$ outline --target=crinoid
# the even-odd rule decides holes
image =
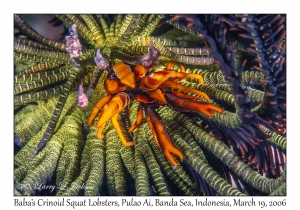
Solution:
[[[285,63],[286,31],[285,15],[139,15],[55,15],[70,30],[63,44],[41,36],[15,14],[15,28],[19,31],[14,36],[15,76],[14,84],[15,126],[15,168],[14,172],[15,194],[30,195],[45,195],[47,190],[40,191],[40,186],[49,183],[60,187],[50,193],[56,195],[280,195],[285,195],[286,171],[286,106]],[[21,34],[27,38],[20,38]]]

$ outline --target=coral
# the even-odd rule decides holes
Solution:
[[[47,39],[30,28],[19,16],[15,14],[15,27],[18,31],[14,37],[15,77],[14,84],[15,132],[15,166],[14,175],[16,195],[136,195],[286,195],[286,55],[286,23],[284,15],[132,15],[61,15],[55,15],[70,31],[64,43]],[[53,192],[37,189],[41,185],[57,185]]]

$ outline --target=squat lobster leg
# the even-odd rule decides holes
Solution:
[[[134,128],[135,129],[141,124],[143,116],[143,111],[142,106],[143,105],[139,104],[137,118],[136,122],[130,127],[129,131],[130,133],[133,132]]]
[[[88,125],[91,126],[93,125],[93,121],[97,115],[98,113],[103,107],[105,105],[111,100],[112,96],[113,95],[108,95],[104,97],[98,102],[96,104],[91,112],[91,113],[88,120]]]
[[[212,111],[220,113],[223,113],[223,111],[220,107],[213,105],[209,103],[205,103],[196,101],[192,101],[187,99],[180,98],[171,94],[167,93],[165,94],[166,100],[167,100],[169,105],[178,110],[185,112],[198,112],[210,117],[214,116],[214,113],[213,115]]]
[[[121,141],[124,146],[131,146],[135,144],[134,142],[127,142],[125,138],[122,133],[120,126],[117,119],[118,119],[118,114],[117,114],[113,116],[111,120],[112,120],[112,123],[115,129],[116,130]]]
[[[183,154],[176,148],[174,146],[170,138],[163,125],[162,120],[155,110],[151,108],[148,107],[146,113],[147,111],[147,120],[150,128],[153,134],[155,140],[157,144],[162,150],[165,156],[168,160],[173,166],[177,166],[179,165],[176,161],[174,157],[174,156],[178,157],[182,162],[183,158]]]
[[[88,123],[91,126],[93,123],[93,121],[96,116],[101,108],[103,107],[103,109],[100,114],[96,126],[98,129],[96,136],[96,137],[101,139],[105,137],[102,133],[102,129],[103,130],[108,120],[112,120],[112,123],[114,127],[117,132],[120,139],[124,146],[131,146],[135,143],[131,142],[127,142],[124,137],[120,128],[120,126],[117,120],[118,116],[118,115],[128,104],[130,99],[128,94],[121,92],[115,96],[111,99],[112,95],[108,95],[101,99],[96,105],[92,111],[89,118]]]
[[[166,81],[162,83],[164,84],[162,85],[169,87],[180,90],[184,92],[193,93],[198,95],[204,97],[204,99],[208,102],[206,103],[210,103],[210,100],[206,93],[190,88],[187,87],[183,85],[170,81]]]

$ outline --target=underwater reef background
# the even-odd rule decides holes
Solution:
[[[15,146],[14,169],[15,195],[210,195],[286,195],[286,16],[277,14],[259,15],[143,15],[139,14],[119,15],[60,15],[50,20],[53,25],[64,26],[66,30],[62,41],[51,40],[40,35],[18,16],[14,15],[14,58],[15,62],[14,99],[14,140]],[[61,186],[53,191],[36,189],[40,184]],[[102,123],[96,124],[111,113],[115,113]],[[161,74],[168,75],[167,79],[160,78]]]

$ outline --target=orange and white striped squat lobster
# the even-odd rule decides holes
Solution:
[[[220,113],[224,112],[221,108],[211,104],[209,98],[205,93],[185,86],[178,83],[181,79],[188,78],[195,78],[199,80],[199,83],[203,84],[203,78],[201,75],[185,73],[185,68],[180,65],[180,72],[174,71],[174,63],[170,62],[162,71],[151,73],[142,65],[138,65],[134,66],[125,64],[121,62],[113,66],[106,77],[104,86],[107,93],[94,107],[88,119],[88,125],[92,126],[95,118],[101,110],[96,126],[98,129],[96,137],[101,139],[105,138],[102,132],[108,120],[111,120],[114,127],[123,145],[128,146],[134,145],[134,142],[127,142],[122,133],[118,121],[118,115],[128,104],[131,100],[135,99],[140,102],[136,121],[129,130],[130,133],[141,124],[143,117],[143,109],[146,113],[147,121],[157,145],[161,148],[165,156],[173,166],[179,165],[174,158],[173,155],[178,157],[182,161],[183,155],[173,144],[162,122],[162,120],[155,110],[155,106],[168,104],[172,107],[180,111],[187,112],[199,112],[209,116],[214,116],[212,111]],[[191,96],[186,93],[192,93],[199,96]],[[174,89],[167,92],[166,87]],[[175,91],[176,89],[182,92]],[[204,98],[206,102],[202,99]]]

